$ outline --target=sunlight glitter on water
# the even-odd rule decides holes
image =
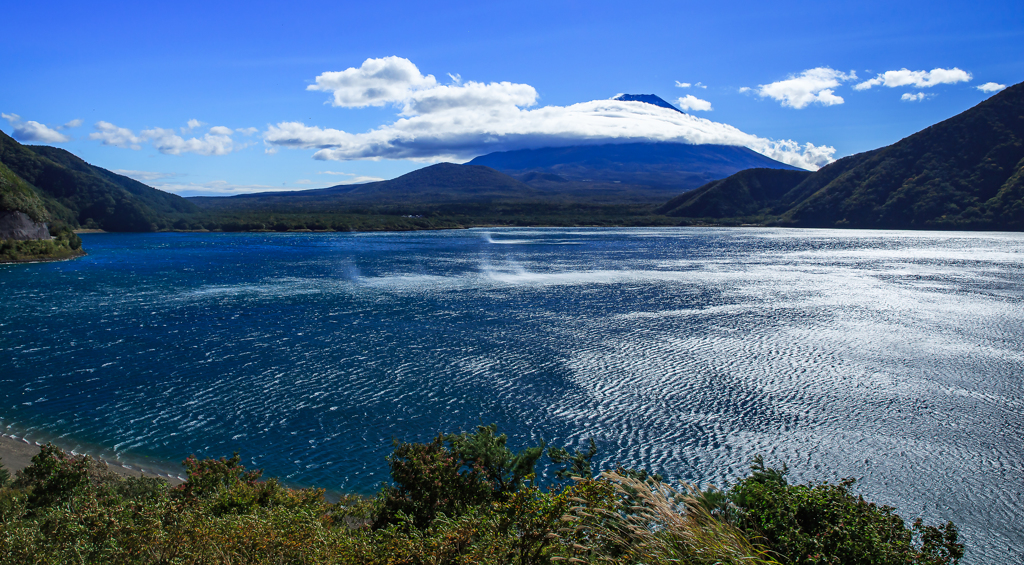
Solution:
[[[295,483],[369,492],[384,478],[392,438],[426,440],[435,432],[468,429],[482,421],[495,422],[519,444],[540,439],[571,445],[595,437],[602,463],[649,467],[671,478],[722,484],[743,475],[753,454],[791,465],[796,480],[833,480],[853,475],[866,498],[896,506],[904,516],[957,522],[977,563],[1007,554],[1024,557],[1019,516],[1024,515],[1024,417],[1024,236],[995,234],[743,229],[514,229],[379,234],[204,234],[86,235],[89,256],[72,262],[0,267],[2,348],[0,411],[3,425],[35,437],[93,446],[122,459],[179,460],[187,455],[220,456],[239,449],[252,464]]]

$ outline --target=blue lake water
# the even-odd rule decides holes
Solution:
[[[859,478],[858,491],[873,501],[895,505],[903,517],[956,521],[968,543],[970,562],[1024,558],[1024,234],[683,228],[675,229],[506,229],[362,234],[98,234],[82,236],[89,255],[69,262],[0,266],[0,431],[167,471],[187,455],[220,456],[240,451],[246,464],[295,484],[371,493],[387,476],[386,457],[395,438],[412,441],[493,422],[519,446],[539,440],[576,447],[592,436],[600,446],[599,464],[647,467],[670,478],[722,485],[743,475],[752,456],[763,453],[771,464],[789,463],[795,481]]]

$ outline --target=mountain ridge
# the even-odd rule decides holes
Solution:
[[[37,190],[39,195],[48,201],[48,209],[74,227],[100,228],[109,231],[137,232],[171,228],[175,220],[198,212],[198,208],[182,197],[161,191],[129,178],[90,164],[64,149],[45,146],[25,146],[0,131],[0,161],[16,175]]]
[[[685,115],[685,112],[654,94],[619,94],[612,98],[613,100],[624,101],[633,101],[646,103],[668,109],[674,110]]]
[[[726,205],[740,187],[768,181],[766,172],[745,172],[676,197],[659,208],[660,212],[674,217],[715,219],[760,217],[770,225],[801,227],[840,227],[906,229],[947,229],[1024,230],[1024,83],[1018,83],[959,114],[913,134],[889,146],[845,157],[801,179],[790,178],[790,186],[776,187],[774,198],[760,202],[749,198]],[[724,203],[713,215],[702,214],[701,200]]]
[[[720,145],[698,145],[664,142],[633,142],[527,149],[491,153],[473,159],[466,164],[487,166],[520,179],[532,173],[552,174],[571,181],[586,182],[618,183],[649,187],[658,190],[686,190],[696,188],[748,168],[772,168],[796,170],[793,166],[770,159],[745,147]]]
[[[192,197],[188,199],[205,209],[228,209],[237,203],[261,209],[292,209],[308,205],[324,207],[382,206],[429,204],[449,204],[457,202],[483,204],[543,197],[543,193],[513,178],[487,167],[439,163],[404,174],[394,179],[357,184],[337,185],[325,188],[296,191],[280,191],[237,195],[229,197]]]

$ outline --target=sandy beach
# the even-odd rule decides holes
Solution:
[[[16,472],[30,465],[32,457],[39,453],[40,446],[34,443],[29,443],[24,440],[0,434],[0,463],[10,472],[13,477]],[[142,476],[159,478],[167,481],[172,485],[182,484],[181,479],[134,468],[100,458],[100,460],[107,464],[108,470],[123,476],[142,477]]]

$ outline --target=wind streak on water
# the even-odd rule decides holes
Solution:
[[[871,500],[895,505],[903,516],[955,521],[963,529],[973,563],[1024,557],[1022,431],[1024,427],[1024,238],[1015,234],[761,230],[534,230],[524,229],[392,234],[172,234],[84,236],[90,256],[71,262],[0,267],[0,349],[0,417],[9,432],[39,440],[61,438],[64,444],[150,467],[188,455],[221,456],[239,449],[250,463],[295,483],[369,492],[384,479],[392,439],[427,440],[433,434],[496,421],[516,445],[538,440],[574,445],[593,435],[601,448],[600,464],[648,467],[671,478],[723,484],[743,475],[751,456],[761,453],[773,464],[789,463],[799,481],[860,478],[858,490]]]

